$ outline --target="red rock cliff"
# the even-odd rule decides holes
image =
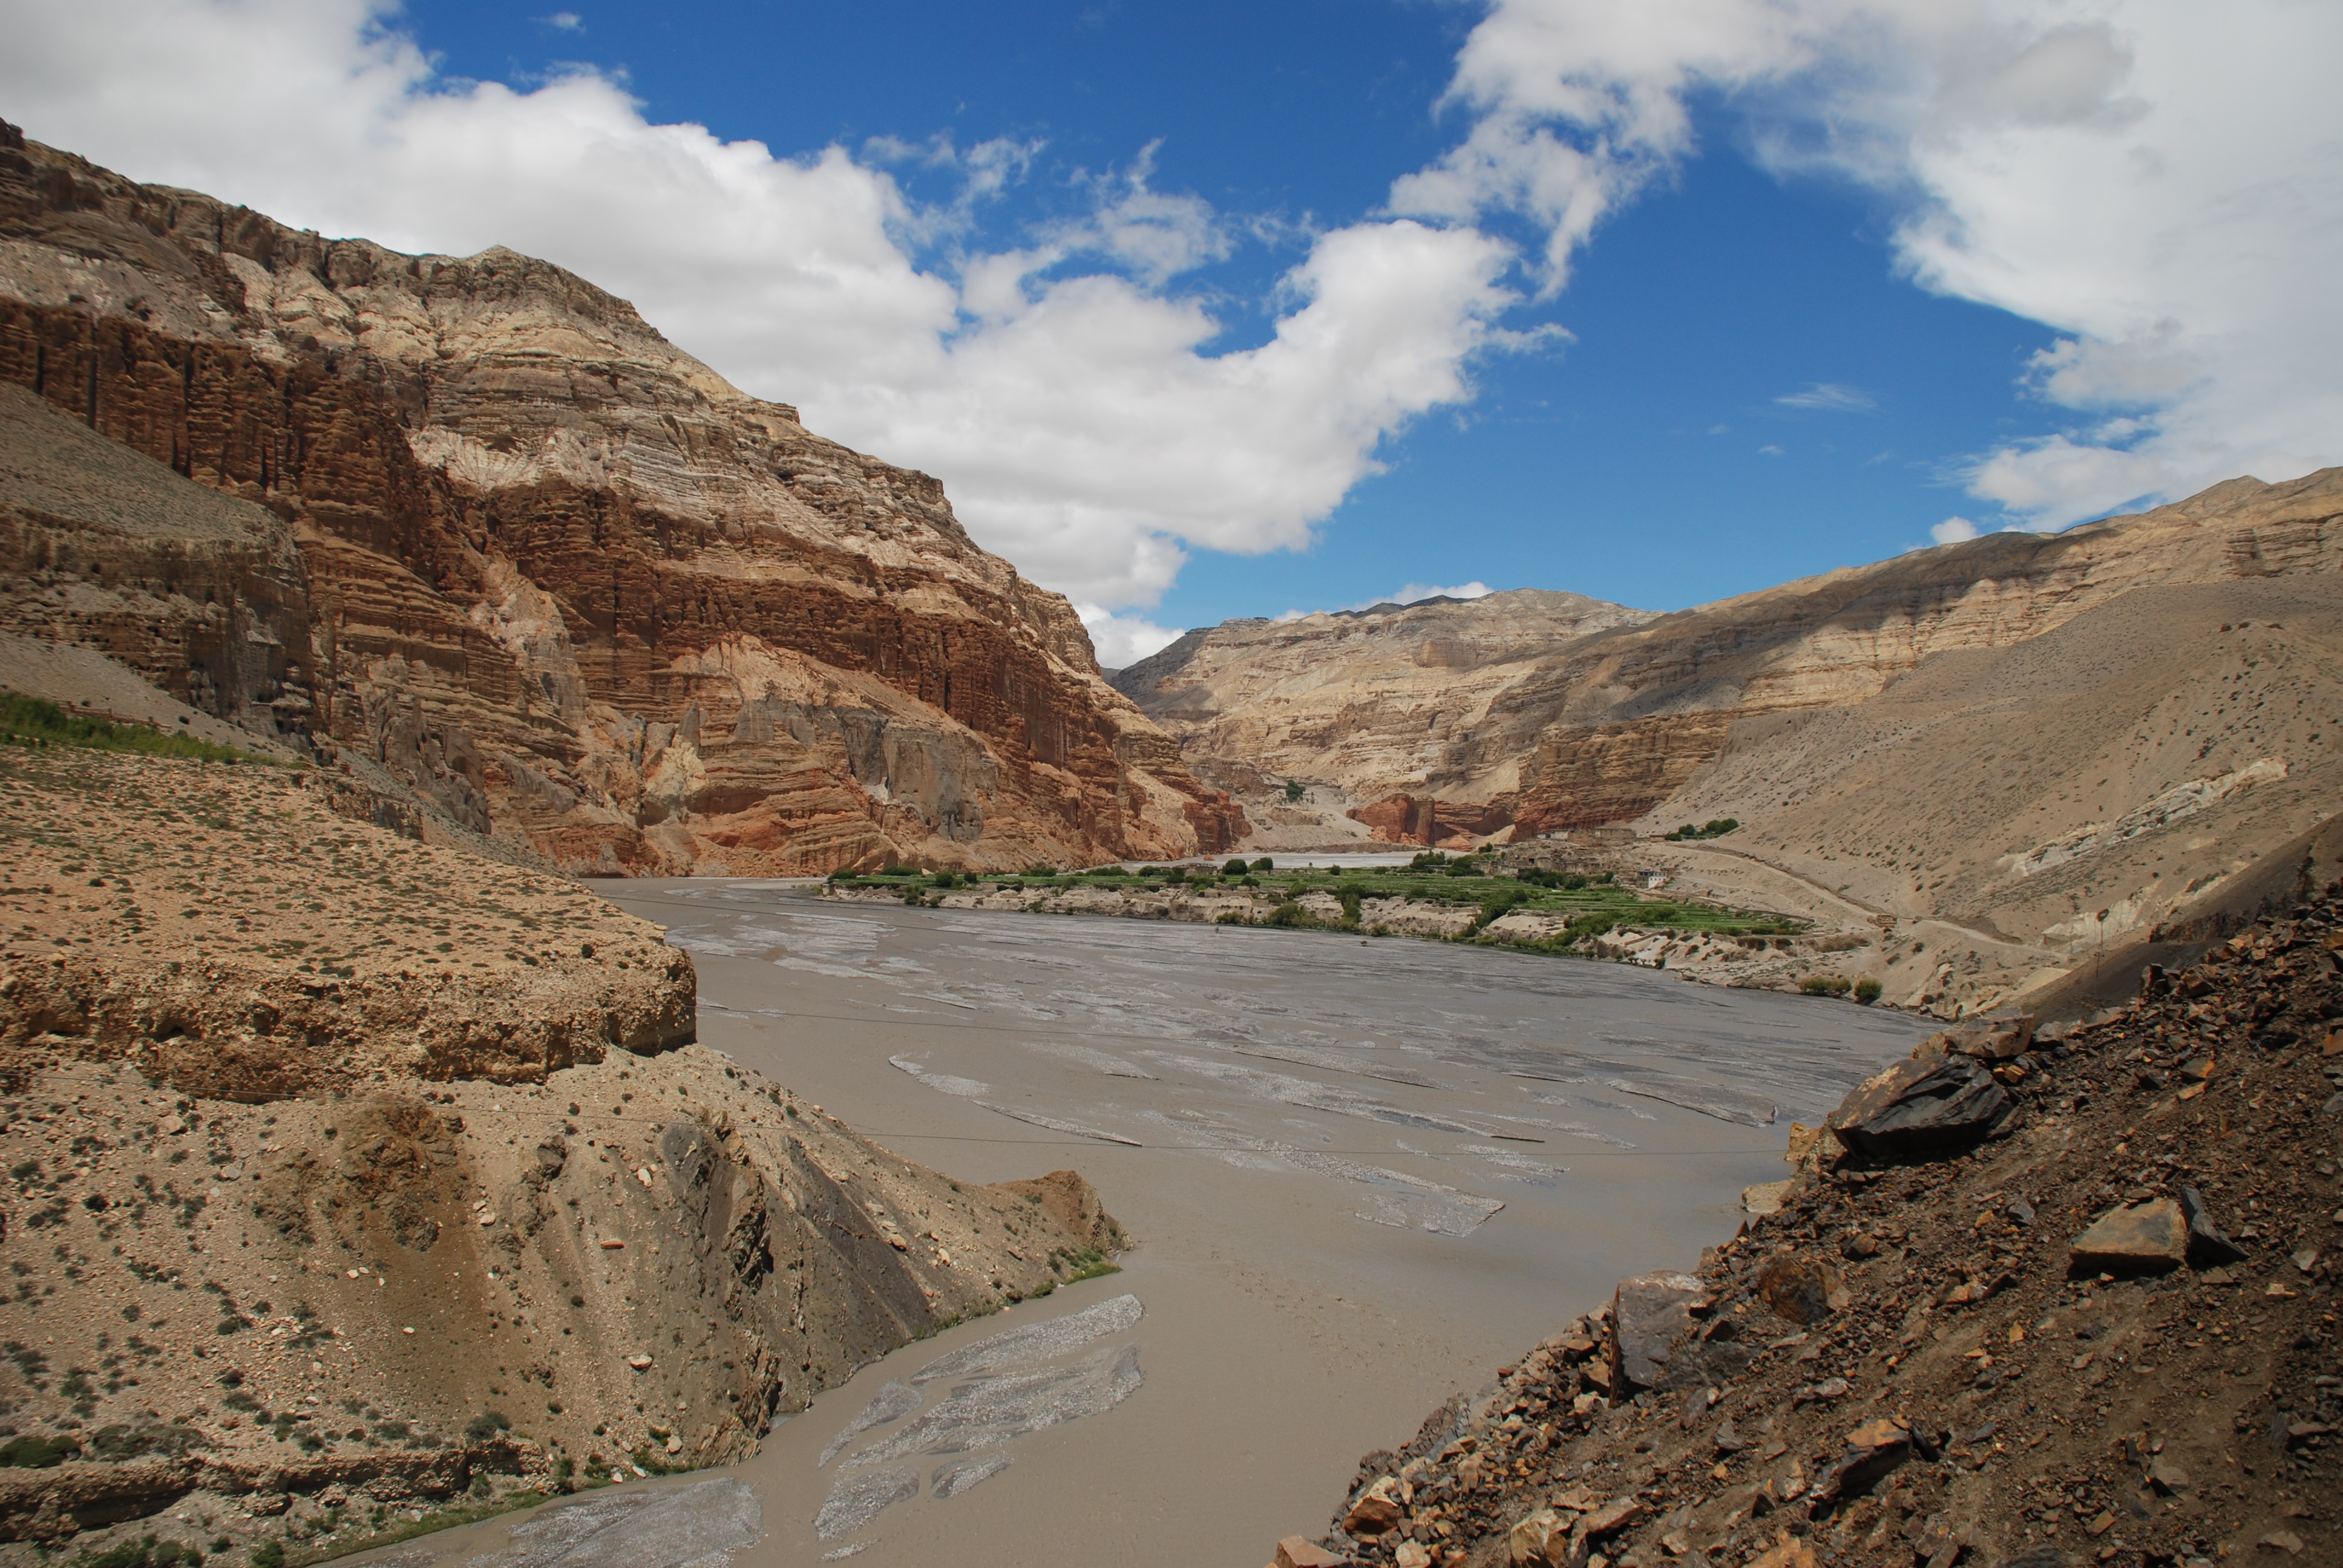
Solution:
[[[216,671],[202,639],[143,649],[136,637],[110,636],[109,649],[188,700],[370,756],[458,819],[587,873],[784,872],[903,860],[964,869],[1217,851],[1244,831],[1240,811],[1190,776],[1173,742],[1102,679],[1072,608],[970,541],[936,482],[805,432],[792,408],[748,397],[659,337],[626,304],[558,267],[501,249],[466,258],[403,256],[363,241],[330,241],[190,192],[137,185],[6,131],[0,147],[0,376],[196,482],[260,503],[289,529],[305,572],[246,620],[307,619],[280,657]]]

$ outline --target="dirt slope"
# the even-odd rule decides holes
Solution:
[[[1745,826],[1715,843],[1636,844],[1636,859],[1674,872],[1673,890],[1747,899],[1845,924],[1884,928],[1844,969],[1882,980],[1886,1001],[1951,1013],[2046,993],[2105,964],[2136,976],[2135,948],[2167,938],[2206,940],[2224,929],[2200,920],[2333,820],[2343,792],[2343,579],[2317,577],[2137,589],[2014,648],[1937,656],[1866,703],[1736,723],[1717,759],[1636,825],[1643,832],[1730,816]],[[1807,883],[1757,886],[1768,867]]]
[[[1931,1567],[2343,1561],[2335,1456],[2343,1418],[2343,1343],[2337,1328],[2343,1160],[2343,886],[2246,932],[2117,1019],[2018,1054],[1994,1073],[2013,1101],[1988,1140],[1921,1153],[1845,1155],[1826,1132],[1776,1210],[1702,1256],[1694,1274],[1638,1276],[1609,1307],[1564,1324],[1480,1395],[1435,1413],[1406,1451],[1369,1453],[1325,1547],[1368,1563],[1591,1564]],[[2187,1202],[2203,1205],[2206,1232],[2171,1231],[2168,1252],[2125,1265],[2074,1243],[2111,1215],[2144,1231]]]
[[[1073,609],[969,540],[938,483],[808,433],[790,407],[750,399],[664,339],[628,306],[558,267],[499,248],[468,258],[404,256],[361,240],[327,240],[192,192],[139,185],[0,127],[0,382],[23,387],[97,433],[272,518],[246,567],[224,535],[199,550],[123,525],[118,466],[94,459],[10,497],[0,564],[62,612],[44,636],[104,646],[175,697],[367,759],[473,830],[520,840],[564,868],[593,873],[818,870],[896,859],[988,868],[1212,850],[1242,830],[1240,814],[1186,771],[1172,741],[1103,681]],[[160,605],[164,626],[149,636],[108,597]]]
[[[108,1544],[156,1531],[188,1544],[352,1535],[452,1500],[720,1460],[752,1447],[772,1418],[918,1333],[1053,1286],[1120,1237],[1072,1172],[1014,1190],[968,1188],[899,1159],[694,1041],[694,972],[657,930],[568,883],[407,836],[415,823],[351,780],[319,771],[6,747],[0,759],[0,1241],[11,1294],[0,1315],[0,1541]]]

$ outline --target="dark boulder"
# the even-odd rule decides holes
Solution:
[[[1888,1159],[1922,1157],[1971,1144],[2006,1130],[2017,1113],[2017,1102],[1982,1063],[1967,1057],[1953,1055],[1916,1059],[1901,1062],[1862,1085],[1827,1118],[1827,1125],[1843,1147],[1853,1153]]]

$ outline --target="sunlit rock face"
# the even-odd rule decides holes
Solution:
[[[1173,742],[1103,680],[1072,607],[969,540],[937,481],[807,433],[793,408],[749,397],[659,335],[628,305],[555,266],[498,248],[467,258],[405,256],[361,240],[328,240],[191,192],[137,185],[10,132],[0,139],[0,377],[189,478],[273,513],[299,567],[245,617],[279,638],[272,658],[119,653],[167,689],[375,760],[449,817],[582,872],[810,871],[903,859],[954,869],[1175,856],[1225,848],[1243,830],[1242,812],[1188,772]]]

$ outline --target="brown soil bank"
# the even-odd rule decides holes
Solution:
[[[93,1546],[159,1532],[186,1544],[342,1542],[465,1492],[490,1496],[710,1462],[750,1449],[773,1418],[913,1336],[1053,1287],[1121,1239],[1085,1181],[1068,1171],[1013,1190],[964,1187],[891,1155],[694,1040],[695,973],[657,930],[569,884],[377,826],[384,804],[347,780],[310,770],[12,747],[0,749],[0,1237],[8,1295],[0,1314],[0,1540]]]
[[[1704,1255],[1698,1272],[1624,1280],[1614,1301],[1533,1348],[1480,1398],[1438,1411],[1405,1451],[1370,1453],[1323,1548],[1294,1539],[1281,1560],[1583,1568],[1731,1565],[2173,1565],[2225,1560],[2343,1562],[2335,1464],[2343,1390],[2337,1323],[2343,1088],[2343,886],[2237,937],[2110,1021],[2053,1042],[2028,1041],[2023,1025],[1939,1038],[1850,1097],[1814,1146],[1781,1208]]]

